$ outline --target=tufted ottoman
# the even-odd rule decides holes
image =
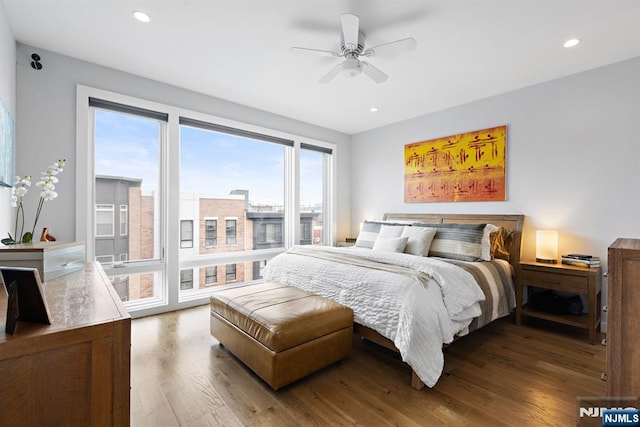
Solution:
[[[210,330],[214,337],[275,390],[350,355],[352,347],[353,313],[351,309],[328,299],[291,286],[277,283],[264,283],[220,291],[211,297],[211,309]]]

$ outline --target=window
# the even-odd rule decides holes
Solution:
[[[120,236],[126,236],[128,233],[128,206],[126,205],[120,205]]]
[[[258,243],[282,243],[282,222],[278,223],[264,223],[260,224],[260,228],[258,238]]]
[[[213,247],[217,245],[217,219],[205,219],[205,248],[209,248]]]
[[[229,245],[235,245],[236,243],[236,227],[237,221],[234,219],[227,219],[226,222],[226,244]]]
[[[226,267],[225,279],[227,283],[228,282],[236,281],[237,277],[236,272],[236,265],[234,264],[227,264]]]
[[[180,220],[180,248],[193,248],[193,220]]]
[[[304,245],[317,244],[327,244],[331,241],[328,234],[323,227],[325,206],[327,198],[326,191],[329,160],[333,150],[326,148],[302,143],[300,153],[300,233],[300,244]]]
[[[102,255],[100,256],[96,256],[96,261],[102,264],[109,264],[114,262],[114,255]]]
[[[119,294],[128,301],[126,307],[131,310],[166,305],[165,261],[163,256],[165,211],[162,201],[164,189],[162,185],[163,161],[162,147],[166,142],[166,129],[167,115],[151,110],[91,97],[87,97],[90,113],[90,122],[87,126],[87,131],[93,142],[93,149],[87,152],[86,165],[88,169],[88,181],[93,180],[94,186],[87,185],[87,200],[95,200],[96,210],[94,227],[93,236],[89,235],[84,240],[94,243],[92,248],[88,243],[87,251],[100,260],[113,259],[127,262],[104,265],[105,271],[109,277],[122,277],[126,282],[126,290]],[[114,208],[119,212],[116,218]]]
[[[211,286],[216,284],[217,282],[217,266],[213,266],[209,267],[205,267],[205,286]]]
[[[217,264],[219,273],[214,283],[213,270],[209,280],[206,271],[199,273],[202,286],[195,286],[203,296],[211,293],[208,282],[220,286],[229,282],[235,285],[259,279],[254,263],[264,258],[264,254],[251,254],[257,249],[285,248],[285,176],[294,176],[287,168],[292,169],[293,141],[265,134],[252,132],[214,122],[206,122],[183,116],[179,118],[180,130],[179,158],[180,164],[180,218],[192,218],[199,227],[200,236],[197,250],[179,252],[179,262],[181,266],[198,267],[202,270]],[[191,291],[178,295],[181,302],[194,297],[196,292]],[[263,227],[258,224],[275,222],[280,224]],[[238,259],[233,259],[237,252]]]
[[[333,224],[327,191],[335,158],[331,153],[314,151],[311,147],[331,147],[335,145],[318,141],[301,141],[299,136],[185,109],[77,85],[77,134],[82,142],[86,134],[88,144],[77,144],[77,173],[87,179],[77,179],[76,235],[87,242],[87,255],[103,262],[105,271],[110,278],[118,277],[119,292],[129,311],[144,315],[179,309],[201,301],[228,281],[233,286],[258,280],[265,262],[286,248],[301,241],[310,243],[318,230],[324,234],[327,225]],[[318,179],[324,180],[320,193],[305,194]]]
[[[96,237],[112,237],[114,234],[114,206],[105,204],[97,204],[96,207],[96,229],[95,233]]]
[[[193,269],[184,269],[180,271],[180,290],[184,290],[193,289]]]
[[[301,232],[300,230],[301,235],[300,239],[304,242],[311,241],[312,237],[311,232],[311,222],[302,222],[300,225]]]

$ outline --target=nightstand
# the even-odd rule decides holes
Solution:
[[[523,315],[547,320],[567,325],[583,328],[589,330],[589,340],[592,345],[596,342],[598,328],[601,318],[601,268],[590,268],[578,267],[562,264],[549,264],[532,261],[521,261],[520,270],[516,286],[516,324],[520,326]],[[588,313],[579,315],[561,314],[556,314],[540,311],[523,304],[523,299],[525,286],[568,292],[586,296]]]

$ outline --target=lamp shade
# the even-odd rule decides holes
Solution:
[[[558,232],[554,230],[536,230],[536,262],[556,263],[558,258]]]

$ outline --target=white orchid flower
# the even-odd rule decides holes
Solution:
[[[57,198],[58,194],[55,190],[55,185],[60,180],[55,176],[62,172],[66,162],[65,160],[59,160],[47,168],[41,175],[40,180],[35,185],[41,188],[40,198],[31,232],[23,233],[24,229],[24,211],[23,202],[26,195],[31,184],[31,176],[27,175],[23,177],[16,176],[15,182],[11,192],[11,206],[18,208],[14,233],[14,238],[10,234],[8,239],[2,239],[13,243],[20,242],[31,242],[44,202]],[[20,228],[19,225],[19,220],[22,220]]]
[[[40,194],[41,198],[45,201],[51,200],[55,199],[58,195],[56,192],[47,188],[45,188]]]

